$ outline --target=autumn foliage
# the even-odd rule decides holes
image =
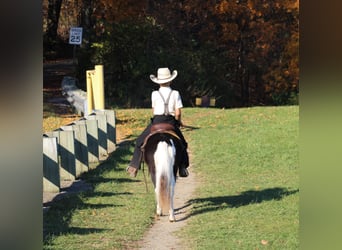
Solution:
[[[180,90],[186,105],[192,106],[196,97],[206,95],[215,97],[218,106],[229,107],[260,105],[298,104],[299,64],[299,0],[293,0],[185,0],[181,1],[167,0],[152,1],[148,0],[115,0],[83,0],[63,1],[59,13],[60,18],[56,20],[56,15],[48,15],[50,8],[59,0],[45,0],[45,23],[51,24],[45,28],[45,37],[51,37],[55,34],[51,29],[57,29],[58,38],[67,42],[68,29],[72,26],[82,26],[84,30],[84,40],[78,51],[80,85],[84,87],[85,70],[99,63],[104,64],[106,80],[106,100],[112,105],[118,105],[126,107],[142,107],[149,106],[150,91],[155,87],[148,79],[149,74],[156,73],[157,68],[166,66],[179,71],[179,76],[174,83],[174,87]],[[46,42],[44,46],[46,56],[51,49]],[[51,25],[53,17],[58,25]]]

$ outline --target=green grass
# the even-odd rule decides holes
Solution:
[[[193,249],[257,249],[261,248],[272,249],[299,249],[298,233],[299,225],[299,193],[298,138],[298,106],[288,107],[248,108],[244,109],[226,110],[211,109],[207,110],[197,110],[198,114],[190,110],[184,114],[201,117],[197,122],[201,129],[188,135],[191,139],[191,149],[194,155],[193,168],[203,183],[196,192],[196,198],[190,201],[193,205],[188,226],[182,230],[182,235],[188,236],[185,242]]]
[[[184,124],[199,127],[194,130],[184,130],[192,155],[192,170],[201,181],[193,199],[188,202],[193,204],[186,227],[179,232],[187,249],[299,249],[298,231],[299,227],[299,183],[298,150],[298,105],[287,107],[261,107],[225,110],[221,109],[187,108],[183,110]],[[152,187],[149,182],[149,192],[146,194],[143,174],[134,179],[129,178],[124,170],[130,160],[133,150],[132,143],[117,149],[106,162],[86,174],[82,178],[93,185],[94,190],[72,196],[57,203],[44,215],[44,249],[127,249],[136,247],[153,220],[155,208]],[[131,130],[134,138],[140,132],[152,112],[148,109],[120,110],[118,120]]]
[[[132,149],[129,145],[118,148],[110,157],[106,162],[101,164],[95,169],[83,175],[82,178],[93,185],[94,190],[71,196],[58,202],[58,203],[52,206],[44,216],[44,249],[118,249],[134,247],[136,245],[135,241],[139,240],[146,229],[152,223],[154,216],[154,198],[151,185],[149,185],[149,193],[146,192],[142,173],[134,179],[128,177],[124,169],[127,164],[132,153]]]

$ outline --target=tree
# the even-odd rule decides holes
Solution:
[[[299,0],[293,0],[184,0],[180,1],[168,0],[144,0],[140,1],[128,0],[81,0],[79,12],[81,25],[84,29],[84,42],[81,48],[79,69],[81,76],[93,63],[106,63],[105,73],[110,81],[107,93],[111,95],[120,95],[131,105],[139,106],[150,93],[150,88],[143,94],[144,88],[137,88],[137,82],[143,86],[146,76],[162,65],[182,69],[175,83],[186,100],[191,100],[186,105],[192,105],[192,100],[201,95],[211,95],[221,100],[216,103],[222,106],[229,107],[259,105],[282,104],[290,103],[292,96],[298,94],[298,67],[298,34]]]
[[[62,2],[62,0],[48,0],[47,15],[47,26],[44,38],[45,42],[45,44],[54,44],[58,39],[57,31],[58,27],[59,20]],[[48,48],[46,49],[50,49],[52,48]]]

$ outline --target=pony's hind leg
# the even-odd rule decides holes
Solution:
[[[157,189],[155,189],[156,197],[156,201],[157,203],[156,208],[156,212],[157,216],[162,216],[162,209],[160,205],[159,190]]]
[[[175,218],[173,206],[171,208],[170,206],[169,215],[169,220],[170,222],[174,222],[177,220]]]
[[[157,204],[156,213],[158,216],[162,216],[162,210],[159,205],[160,204]]]
[[[170,203],[169,216],[169,220],[170,222],[174,222],[176,221],[174,213],[174,205],[173,203],[174,189],[175,184],[174,179],[171,184],[170,197]]]

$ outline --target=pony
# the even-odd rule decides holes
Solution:
[[[181,161],[181,152],[182,144],[180,139],[174,131],[172,125],[165,123],[160,123],[158,124],[152,125],[150,134],[146,138],[142,148],[144,161],[148,166],[149,173],[154,187],[156,203],[156,212],[157,216],[162,216],[168,209],[169,219],[170,222],[175,222],[173,197],[174,199],[174,191],[178,167]]]

